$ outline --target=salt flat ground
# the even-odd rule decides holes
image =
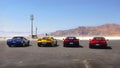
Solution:
[[[8,47],[5,40],[1,40],[0,43],[0,68],[120,68],[120,40],[109,40],[108,43],[108,48],[104,49],[89,49],[88,45],[88,41],[86,40],[80,40],[80,43],[81,47],[63,47],[63,41],[59,40],[58,41],[58,46],[56,47],[39,47],[37,46],[37,42],[34,40],[31,41],[31,46],[27,47],[11,47],[13,48]]]

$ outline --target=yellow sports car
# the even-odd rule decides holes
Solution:
[[[39,47],[46,46],[57,46],[57,40],[52,37],[51,37],[45,36],[47,37],[43,37],[37,40],[37,42]]]

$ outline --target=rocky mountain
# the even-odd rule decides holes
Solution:
[[[90,27],[86,26],[80,26],[76,28],[67,30],[59,30],[55,32],[53,32],[49,35],[56,36],[120,36],[120,25],[118,24],[103,24],[105,25],[97,26],[88,26]]]

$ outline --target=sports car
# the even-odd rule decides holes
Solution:
[[[64,39],[63,40],[63,45],[64,47],[71,46],[75,46],[79,47],[79,39],[75,38],[77,37],[71,36],[69,36]]]
[[[23,37],[17,37],[19,36],[15,37],[11,38],[13,39],[9,39],[7,40],[7,44],[9,47],[20,46],[29,46],[30,41]]]
[[[103,37],[94,37],[93,39],[89,40],[89,48],[98,47],[107,47],[107,40]]]
[[[39,47],[46,46],[57,46],[57,40],[52,37],[48,36],[44,37],[43,37],[37,40],[37,41]]]

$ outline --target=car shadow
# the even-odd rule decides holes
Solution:
[[[23,48],[32,46],[33,45],[25,46],[20,45],[18,46],[12,46],[9,48]],[[8,45],[8,47],[9,47],[9,46]]]
[[[65,48],[83,48],[83,46],[81,45],[77,46],[68,46]]]
[[[106,46],[108,47],[99,47],[89,48],[92,49],[112,49],[112,47],[110,46]]]
[[[12,46],[14,47],[9,47],[12,48],[25,48],[30,46]]]
[[[59,45],[52,46],[48,45],[50,46],[38,46],[41,47],[58,47]]]

